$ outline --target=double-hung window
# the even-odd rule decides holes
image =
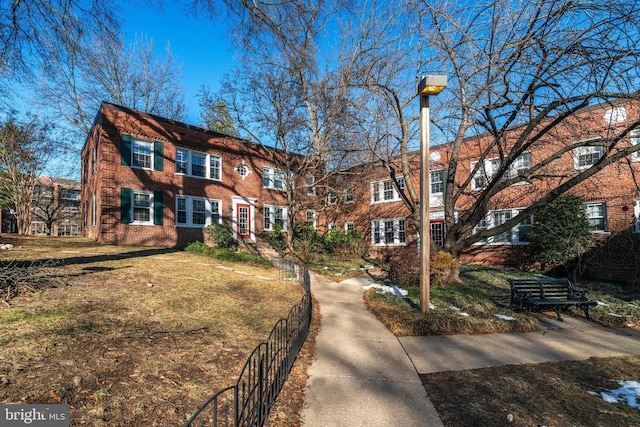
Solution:
[[[583,145],[578,147],[573,150],[574,158],[574,168],[579,170],[588,168],[597,163],[603,154],[603,147],[595,145]],[[595,138],[587,141],[594,141],[595,142],[600,140],[600,138]],[[579,143],[584,144],[586,141],[582,141]]]
[[[316,221],[316,211],[314,210],[307,210],[306,213],[306,220],[305,225],[309,226],[315,229],[316,229],[317,226]]]
[[[208,225],[221,223],[221,201],[217,200],[188,196],[176,196],[176,225],[183,227],[203,228]]]
[[[640,143],[640,129],[637,129],[630,132],[630,139],[631,145],[636,146]],[[637,151],[633,153],[632,152],[631,159],[634,163],[640,161],[640,151]]]
[[[316,194],[315,181],[315,177],[313,176],[306,176],[305,178],[306,190],[306,194],[311,196],[315,196]]]
[[[511,210],[502,210],[500,211],[495,211],[492,213],[493,217],[493,226],[495,227],[499,226],[503,224],[512,218],[512,214]],[[495,243],[508,244],[512,243],[511,229],[506,231],[498,234],[493,237],[493,242]]]
[[[480,244],[522,245],[528,243],[528,234],[533,224],[533,216],[528,216],[522,221],[510,229],[484,239]],[[474,229],[475,233],[497,227],[512,219],[518,214],[519,210],[514,209],[492,211],[488,212],[483,219],[481,219]]]
[[[386,219],[374,220],[371,227],[372,233],[372,244],[375,246],[398,246],[406,244],[406,224],[404,218],[396,218],[394,219]]]
[[[133,158],[132,166],[147,169],[152,169],[153,149],[153,144],[150,142],[142,141],[134,139],[132,142],[132,152]]]
[[[352,203],[355,201],[354,196],[354,190],[352,189],[346,189],[344,195],[344,203]]]
[[[444,170],[439,170],[435,171],[430,171],[430,186],[432,194],[440,194],[444,192],[444,176],[445,178]]]
[[[282,191],[286,191],[285,181],[285,177],[284,173],[280,170],[270,167],[263,167],[263,187],[266,188]]]
[[[282,231],[287,231],[287,208],[282,206],[273,206],[265,205],[263,208],[263,229],[266,231],[273,231],[275,226],[281,227]]]
[[[122,135],[121,142],[121,164],[130,167],[162,171],[164,158],[163,151],[163,142],[153,142],[140,140],[127,135]]]
[[[404,191],[404,178],[402,177],[397,178],[398,190],[391,179],[371,183],[371,204],[377,203],[390,202],[402,200],[399,193]]]
[[[481,162],[476,172],[473,177],[472,182],[472,189],[481,189],[486,187],[488,183],[488,179],[487,175],[485,171],[485,167],[484,162]],[[475,168],[478,162],[471,162],[471,171]]]
[[[189,150],[182,148],[176,148],[176,173],[195,177],[215,180],[219,181],[222,180],[222,170],[221,157],[216,155]]]
[[[147,224],[151,222],[152,214],[152,210],[153,194],[151,193],[134,191],[133,194],[133,224]]]
[[[608,230],[607,223],[607,215],[606,206],[605,202],[595,202],[593,203],[586,203],[585,206],[587,218],[589,223],[589,227],[592,232],[605,232]]]
[[[498,172],[502,164],[500,158],[492,158],[481,161],[479,166],[472,180],[472,189],[479,189],[486,188],[489,182]],[[519,156],[510,164],[508,169],[502,176],[501,180],[510,179],[525,174],[527,170],[531,168],[531,153],[525,152]],[[471,171],[475,168],[478,162],[471,162]]]

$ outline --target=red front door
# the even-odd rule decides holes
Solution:
[[[250,205],[238,204],[237,207],[237,234],[239,239],[248,239],[251,237],[250,222]]]

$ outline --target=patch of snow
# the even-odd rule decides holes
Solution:
[[[366,290],[373,288],[379,289],[381,293],[390,293],[396,296],[403,297],[407,295],[409,291],[402,289],[395,286],[388,286],[377,284],[373,284],[362,287]]]
[[[509,321],[516,320],[512,317],[500,314],[495,314],[495,316],[503,320],[505,320]]]
[[[614,313],[610,313],[612,312],[608,313],[610,315],[614,317],[622,317],[624,316]]]
[[[458,314],[465,317],[469,317],[470,315],[468,313],[464,312],[459,312]]]
[[[459,308],[455,306],[451,305],[450,308],[455,311],[460,311],[460,308]]]
[[[597,306],[607,306],[609,305],[600,301],[595,301],[597,302]]]
[[[431,303],[429,303],[429,308],[432,309],[436,309],[436,306]]]
[[[634,381],[625,381],[617,380],[616,382],[621,386],[617,389],[609,390],[598,392],[589,391],[588,393],[593,395],[600,396],[605,401],[609,403],[623,403],[633,408],[640,410],[640,382]]]
[[[14,246],[11,244],[1,244],[0,246],[0,250],[9,250],[13,249]]]

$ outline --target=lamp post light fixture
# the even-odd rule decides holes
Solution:
[[[421,166],[420,181],[420,292],[421,312],[428,313],[430,304],[430,244],[431,240],[430,231],[429,193],[430,181],[429,159],[430,155],[429,145],[430,141],[430,125],[429,96],[439,94],[447,85],[447,75],[427,75],[421,77],[418,87],[418,95],[420,99],[420,162]]]

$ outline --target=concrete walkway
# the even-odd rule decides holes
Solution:
[[[339,283],[332,281],[312,273],[312,293],[319,304],[322,317],[320,331],[317,337],[315,359],[310,367],[305,396],[305,405],[301,415],[305,427],[353,427],[360,426],[377,427],[408,427],[443,426],[442,422],[427,395],[413,365],[397,338],[386,329],[363,305],[363,286],[372,282],[366,276]]]
[[[610,357],[624,355],[640,355],[640,330],[603,327],[585,320],[564,316],[565,322],[549,319],[542,320],[543,331],[530,333],[445,336],[395,337],[365,308],[362,298],[363,286],[373,282],[370,276],[364,275],[338,283],[312,273],[312,292],[319,304],[322,317],[320,331],[317,337],[315,359],[310,368],[302,417],[305,427],[350,426],[417,426],[426,427],[443,425],[417,375],[450,370],[462,370],[518,364],[542,363],[552,361],[582,360],[591,357]]]

